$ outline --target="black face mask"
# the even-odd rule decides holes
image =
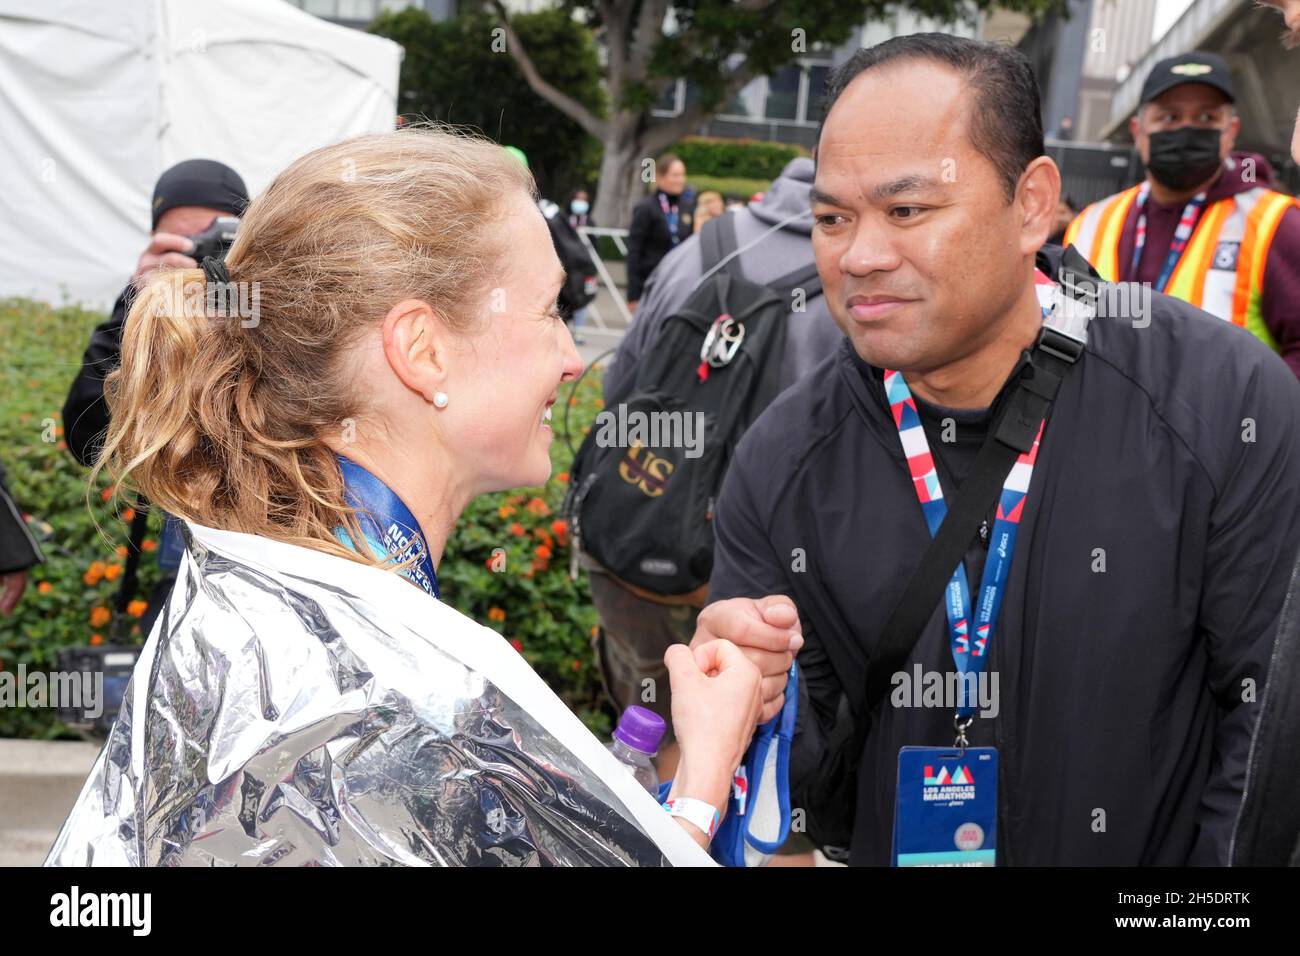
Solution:
[[[1150,134],[1150,159],[1147,165],[1148,172],[1159,183],[1172,190],[1183,191],[1209,180],[1222,165],[1220,154],[1221,130],[1187,126]]]

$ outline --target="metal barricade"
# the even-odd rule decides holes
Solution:
[[[607,237],[612,240],[620,255],[626,260],[627,252],[626,238],[630,234],[628,229],[588,226],[581,226],[576,230],[595,264],[601,286],[607,294],[617,314],[610,318],[619,324],[613,328],[602,313],[598,304],[603,298],[598,294],[587,307],[587,317],[594,327],[586,327],[584,331],[620,339],[632,322],[632,314],[628,308],[624,292],[612,275],[593,238]]]

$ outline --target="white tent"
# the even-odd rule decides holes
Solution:
[[[58,304],[66,299],[100,307],[110,305],[124,285],[148,239],[152,190],[159,173],[183,159],[208,158],[226,162],[240,173],[253,197],[296,156],[348,136],[394,128],[401,47],[386,39],[328,23],[279,0],[0,0],[0,296],[28,296]]]

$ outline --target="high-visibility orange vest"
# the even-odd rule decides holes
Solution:
[[[1164,292],[1250,331],[1276,351],[1281,349],[1263,321],[1261,302],[1268,252],[1282,218],[1288,209],[1300,206],[1294,198],[1258,186],[1205,207]],[[1064,243],[1075,245],[1106,281],[1119,281],[1118,248],[1124,225],[1141,187],[1137,186],[1087,207],[1068,227]]]

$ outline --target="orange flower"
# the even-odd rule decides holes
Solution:
[[[92,587],[98,584],[101,579],[100,575],[93,574],[89,569],[83,575],[83,582],[88,586]]]
[[[554,541],[550,533],[543,529],[537,529],[534,533],[535,537],[547,548],[552,548]]]
[[[127,613],[134,617],[139,618],[143,616],[146,611],[148,606],[146,601],[142,600],[132,600],[127,607]]]
[[[528,503],[526,507],[532,513],[540,517],[544,517],[550,515],[550,510],[545,501],[538,497],[534,497]]]
[[[552,555],[551,549],[545,545],[541,545],[535,549],[535,553],[538,559],[545,561],[549,560]]]
[[[129,523],[134,520],[135,512],[133,508],[127,508],[122,514],[122,520]]]
[[[154,552],[157,548],[157,542],[152,539],[145,539],[141,546],[143,551],[148,552]]]
[[[581,671],[582,663],[579,659],[573,659],[571,663],[571,669],[575,672]]]
[[[590,633],[593,638],[597,637],[598,631],[598,626],[592,626]]]
[[[104,640],[103,635],[96,633],[91,635],[90,642],[91,645],[96,646],[103,644]]]
[[[516,510],[515,508],[508,505],[503,505],[498,510],[499,517],[503,520],[510,517],[515,514]]]
[[[558,537],[562,539],[567,533],[567,522],[563,519],[557,519],[550,524],[550,527],[552,532]]]
[[[494,606],[488,609],[487,615],[489,620],[494,621],[503,622],[506,618],[506,614],[503,609]]]
[[[519,522],[515,522],[510,525],[510,531],[513,536],[522,536],[526,533],[523,527]]]
[[[122,566],[118,564],[112,564],[107,566],[104,574],[104,578],[109,581],[114,581],[119,577],[123,570]]]
[[[111,621],[112,615],[110,611],[105,607],[100,606],[94,608],[90,615],[90,623],[92,627],[102,627],[106,625]]]
[[[53,589],[52,584],[48,581],[41,581],[37,587],[38,592],[42,594],[49,594]]]
[[[531,567],[533,572],[540,571],[544,571],[548,568],[549,564],[548,560],[539,556],[533,560]]]
[[[569,474],[566,470],[562,472],[560,472],[555,476],[557,481],[561,483],[568,483],[569,479]]]
[[[101,499],[105,502],[109,501],[113,494],[113,490],[111,487],[107,487],[102,490],[101,495]]]
[[[128,555],[128,550],[127,546],[123,545],[119,546],[115,549],[116,556],[120,558],[124,558]]]

